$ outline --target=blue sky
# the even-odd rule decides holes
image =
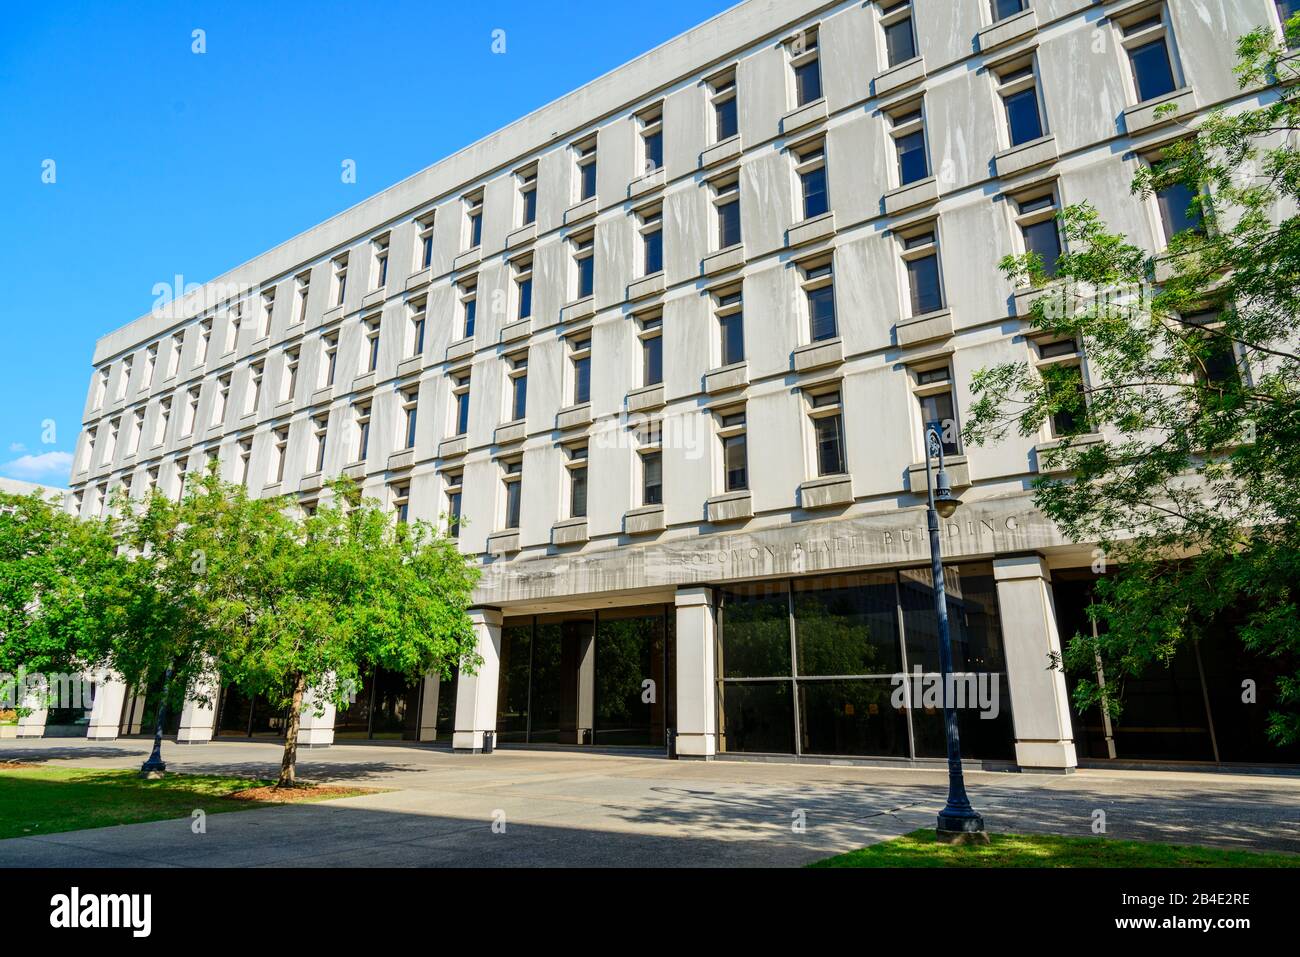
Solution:
[[[367,2],[69,2],[7,5],[0,39],[0,343],[0,476],[65,485],[89,383],[94,340],[150,310],[154,285],[182,274],[187,283],[206,281],[733,5],[735,0],[656,0],[652,7],[604,0],[475,0],[471,3]],[[344,158],[357,161],[357,184],[339,181]],[[505,30],[505,54],[492,53],[493,30]],[[204,30],[206,53],[192,53],[193,30]],[[55,182],[41,181],[51,159]]]

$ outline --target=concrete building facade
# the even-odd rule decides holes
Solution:
[[[1001,257],[1034,249],[1050,260],[1062,248],[1053,213],[1087,199],[1114,228],[1157,252],[1181,223],[1177,196],[1144,201],[1128,191],[1133,174],[1207,109],[1253,102],[1236,87],[1232,38],[1262,24],[1278,30],[1287,0],[750,0],[99,340],[72,481],[71,508],[95,515],[116,486],[173,493],[210,459],[260,495],[293,494],[309,505],[333,476],[346,475],[407,518],[446,522],[484,569],[474,612],[484,664],[476,675],[408,686],[375,674],[354,708],[307,721],[306,743],[325,744],[344,734],[446,741],[467,752],[495,743],[673,747],[680,756],[752,755],[914,761],[943,758],[942,716],[916,699],[897,704],[895,675],[937,670],[924,511],[924,424],[942,424],[950,471],[965,504],[943,528],[958,669],[987,681],[994,707],[962,717],[966,754],[1027,769],[1069,770],[1083,757],[1253,761],[1255,752],[1225,753],[1211,714],[1215,675],[1175,688],[1176,709],[1204,700],[1204,711],[1127,734],[1070,708],[1066,675],[1048,666],[1082,622],[1094,547],[1066,540],[1034,509],[1029,488],[1054,432],[966,449],[960,434],[974,371],[1005,361],[1089,365],[1076,346],[1027,335],[1028,295],[999,272]],[[279,718],[233,692],[179,716],[179,740],[277,732]],[[119,689],[105,699],[101,736],[138,731],[148,695]]]

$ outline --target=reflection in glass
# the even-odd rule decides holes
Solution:
[[[796,580],[794,606],[799,675],[886,675],[901,671],[901,656],[898,642],[895,586],[893,573],[881,573]]]
[[[726,752],[777,753],[794,753],[793,709],[790,681],[772,682],[727,682],[722,685],[722,710],[721,747]]]
[[[722,591],[722,603],[725,626],[723,631],[721,673],[725,678],[790,676],[789,606],[786,583],[778,582],[740,585]]]
[[[892,707],[893,683],[888,679],[841,681],[801,681],[798,688],[802,739],[801,750],[807,754],[881,756],[905,758],[909,756],[906,709]]]
[[[600,612],[595,643],[595,743],[610,745],[662,745],[665,741],[664,704],[663,692],[667,683],[664,656],[664,616],[662,612],[650,616],[613,610]]]

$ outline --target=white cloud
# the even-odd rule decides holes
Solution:
[[[13,453],[20,453],[28,451],[24,443],[18,442],[14,442],[9,445],[9,451]]]
[[[44,484],[67,485],[70,478],[73,456],[70,452],[54,451],[36,455],[25,455],[0,465],[0,475],[17,480]]]

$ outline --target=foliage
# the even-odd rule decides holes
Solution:
[[[1062,476],[1035,482],[1035,505],[1076,541],[1100,541],[1108,574],[1099,581],[1091,613],[1101,636],[1077,635],[1067,646],[1066,665],[1094,674],[1099,659],[1108,685],[1085,679],[1074,690],[1079,710],[1103,701],[1119,716],[1124,680],[1155,662],[1166,663],[1215,619],[1237,611],[1245,617],[1239,637],[1252,652],[1275,660],[1284,673],[1275,691],[1268,733],[1280,745],[1300,740],[1300,623],[1297,613],[1300,561],[1300,429],[1296,317],[1300,310],[1300,149],[1300,90],[1296,65],[1270,31],[1260,29],[1238,40],[1240,84],[1261,94],[1247,109],[1218,109],[1193,126],[1131,185],[1135,196],[1190,196],[1192,226],[1173,237],[1166,252],[1154,257],[1127,237],[1109,232],[1098,211],[1085,202],[1060,212],[1066,249],[1052,278],[1033,257],[1006,257],[1002,269],[1016,281],[1044,287],[1030,321],[1035,333],[1078,341],[1087,360],[1084,377],[1067,368],[1010,363],[977,372],[967,438],[975,444],[998,441],[1014,428],[1023,436],[1038,436],[1053,417],[1067,425],[1059,449],[1040,451],[1040,464]],[[1293,39],[1300,39],[1299,16],[1288,25]]]

